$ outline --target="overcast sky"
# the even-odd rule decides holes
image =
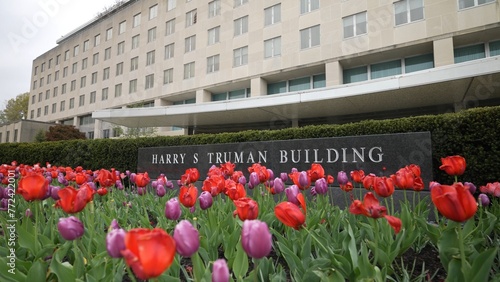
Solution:
[[[93,18],[106,7],[112,6],[117,0],[0,0],[0,79],[1,83],[0,98],[0,109],[4,109],[6,103],[9,99],[14,98],[18,95],[30,90],[30,80],[33,60],[38,56],[55,47],[57,39],[85,23]]]

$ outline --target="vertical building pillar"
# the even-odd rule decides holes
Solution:
[[[94,139],[97,139],[102,138],[102,121],[97,119],[95,119],[94,122]]]
[[[262,96],[268,95],[267,94],[267,82],[263,79],[260,77],[256,77],[258,78],[253,78],[251,81],[251,97]]]
[[[453,39],[454,38],[450,37],[448,38],[438,39],[433,42],[434,64],[435,67],[439,67],[447,65],[454,64],[454,52]]]
[[[196,91],[196,102],[197,104],[206,102],[210,102],[211,100],[211,92],[208,91],[204,89],[200,89]]]
[[[339,62],[337,61],[333,61],[335,62],[329,62],[325,64],[326,87],[330,87],[343,84],[343,69]]]

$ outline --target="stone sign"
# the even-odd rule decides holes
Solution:
[[[432,162],[431,139],[429,131],[417,133],[407,133],[372,135],[274,141],[250,142],[185,146],[154,147],[140,148],[138,152],[138,172],[148,172],[153,179],[163,172],[170,180],[179,179],[186,169],[194,167],[200,171],[200,180],[203,180],[209,168],[213,165],[229,162],[236,164],[236,170],[241,170],[248,177],[248,167],[255,163],[259,163],[273,170],[277,177],[281,172],[289,173],[293,167],[300,171],[309,169],[312,163],[321,163],[326,173],[332,175],[336,178],[338,171],[344,171],[348,173],[353,170],[363,169],[366,174],[373,173],[379,176],[392,174],[400,168],[410,164],[420,165],[424,182],[428,184],[432,177]]]

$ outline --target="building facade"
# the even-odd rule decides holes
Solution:
[[[35,141],[36,134],[44,133],[49,130],[50,126],[56,125],[52,123],[41,122],[33,120],[27,120],[23,119],[16,122],[8,123],[4,124],[0,124],[0,143],[12,143],[27,142],[31,142]]]
[[[41,55],[33,61],[29,109],[29,119],[75,125],[90,138],[106,138],[120,135],[124,128],[158,128],[157,134],[186,134],[254,129],[270,129],[324,123],[338,123],[373,118],[386,118],[455,111],[471,107],[500,104],[500,4],[498,0],[280,0],[219,0],[209,1],[187,0],[129,0],[121,3],[58,40],[57,46]]]

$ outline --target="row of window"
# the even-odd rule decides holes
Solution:
[[[13,142],[18,142],[18,129],[14,129],[14,134],[12,143]],[[7,143],[11,142],[10,139],[10,131],[6,131],[5,139],[5,143]],[[0,132],[0,143],[2,143],[3,134],[4,133]]]

